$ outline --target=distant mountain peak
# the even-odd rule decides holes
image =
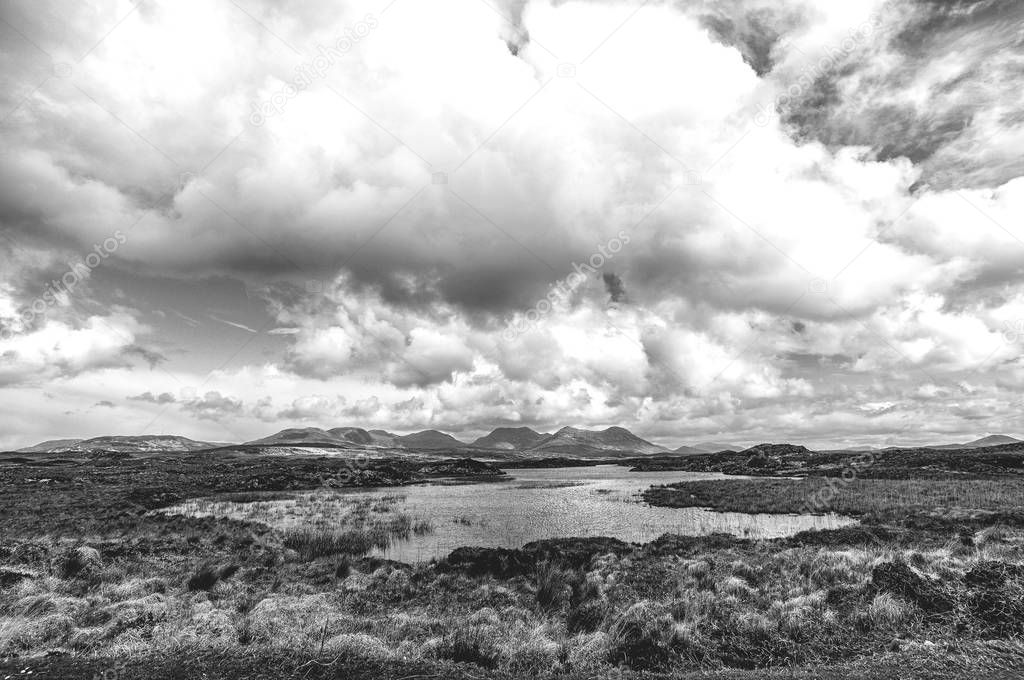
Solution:
[[[247,442],[248,445],[261,446],[312,445],[318,444],[332,446],[349,444],[345,439],[332,433],[316,427],[306,427],[304,428],[286,428],[267,437]]]
[[[396,437],[396,441],[407,448],[433,449],[465,447],[465,443],[458,440],[448,434],[433,429],[429,429],[407,435]]]
[[[78,440],[54,440],[23,449],[22,452],[45,453],[86,453],[94,451],[105,451],[129,453],[136,452],[187,452],[215,448],[221,444],[199,441],[176,435],[135,435],[133,436],[104,436]]]
[[[531,448],[531,451],[574,454],[583,456],[606,455],[612,453],[628,455],[662,453],[667,450],[637,436],[625,428],[613,426],[600,431],[589,430],[565,426],[553,434],[544,438]]]
[[[963,446],[973,448],[978,448],[1016,443],[1020,443],[1023,441],[1007,435],[995,434],[997,435],[989,435],[967,443]]]
[[[766,443],[762,443],[741,451],[740,454],[751,455],[777,456],[779,457],[796,454],[806,454],[812,452],[804,446],[786,443],[778,444]]]
[[[550,435],[540,433],[528,427],[498,427],[487,435],[479,438],[473,442],[473,446],[485,448],[512,450],[524,450],[529,448]]]

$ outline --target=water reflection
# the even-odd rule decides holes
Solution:
[[[724,478],[712,473],[662,472],[629,472],[627,468],[610,464],[588,468],[554,468],[509,470],[509,478],[498,483],[455,485],[439,483],[393,489],[366,489],[337,492],[345,501],[336,503],[324,502],[322,494],[296,494],[294,498],[253,504],[218,503],[215,514],[254,520],[281,527],[305,523],[329,527],[332,515],[356,500],[390,502],[395,512],[405,513],[416,519],[429,519],[434,531],[396,541],[376,554],[399,561],[416,562],[444,556],[459,546],[474,546],[514,548],[543,538],[605,536],[641,544],[668,532],[689,535],[723,533],[752,538],[780,537],[806,530],[835,529],[856,521],[836,514],[814,515],[721,513],[697,508],[658,508],[643,503],[636,495],[653,484],[665,484],[680,481]]]

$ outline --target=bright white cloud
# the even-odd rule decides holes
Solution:
[[[756,112],[798,84],[800,103],[818,92],[800,79],[822,54],[874,54],[871,69],[836,82],[843,116],[897,96],[923,108],[936,87],[975,63],[975,48],[923,66],[893,52],[893,29],[916,24],[919,9],[880,3],[755,3],[787,39],[765,35],[756,49],[772,68],[757,70],[744,37],[710,29],[703,10],[671,3],[530,0],[505,7],[522,32],[477,0],[420,2],[328,4],[204,3],[97,3],[68,8],[57,31],[48,4],[15,3],[6,16],[72,69],[33,91],[23,85],[51,66],[29,45],[16,46],[3,68],[10,119],[0,132],[0,229],[41,256],[10,271],[0,290],[0,320],[17,335],[2,341],[1,380],[11,395],[28,383],[81,391],[60,399],[72,414],[56,431],[91,422],[81,409],[106,398],[85,383],[108,384],[134,346],[161,341],[134,312],[84,293],[67,302],[50,321],[18,325],[16,318],[67,253],[86,252],[120,228],[128,238],[104,267],[134,275],[186,279],[202,275],[237,277],[265,297],[270,331],[215,310],[198,310],[260,339],[269,334],[283,343],[263,361],[203,375],[190,363],[180,382],[158,373],[126,383],[119,405],[133,426],[166,412],[172,426],[223,440],[220,421],[255,437],[259,428],[289,420],[413,429],[426,425],[470,431],[505,422],[636,425],[656,436],[727,432],[778,437],[909,430],[916,414],[913,396],[949,403],[949,421],[937,417],[935,431],[953,431],[1020,372],[1019,346],[1006,340],[1024,314],[1019,279],[1024,180],[929,190],[944,153],[959,163],[961,139],[923,163],[865,144],[821,143],[785,115],[758,121]],[[508,334],[546,294],[620,232],[630,241],[526,333]],[[324,63],[322,50],[364,24],[367,30]],[[600,273],[615,273],[626,298],[610,304]],[[714,11],[738,13],[734,26],[751,28],[739,4],[718,3]],[[179,353],[192,358],[208,351],[199,332]],[[1008,124],[980,116],[971,129],[1000,130]],[[303,72],[309,85],[295,96],[280,96]],[[79,65],[77,59],[123,17],[124,21]],[[889,73],[915,74],[907,87],[892,88]],[[870,21],[873,28],[847,49],[843,41]],[[177,395],[175,401],[129,400],[145,393]],[[251,115],[266,101],[274,108],[255,126]]]

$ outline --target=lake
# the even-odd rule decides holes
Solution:
[[[198,498],[165,510],[170,513],[224,516],[262,522],[279,529],[300,526],[331,526],[333,513],[343,514],[354,502],[387,504],[387,510],[431,522],[433,531],[395,540],[385,549],[376,549],[374,554],[398,561],[415,562],[444,557],[457,547],[470,546],[517,548],[531,541],[550,538],[607,536],[638,543],[648,542],[667,532],[695,536],[721,532],[748,538],[775,538],[807,530],[833,529],[857,523],[854,519],[838,515],[754,514],[719,512],[697,508],[666,508],[650,506],[639,499],[638,494],[652,485],[728,477],[715,473],[669,472],[632,472],[618,464],[589,467],[508,470],[509,478],[487,483],[458,483],[448,479],[415,486],[290,493],[291,498],[254,503],[210,502]]]

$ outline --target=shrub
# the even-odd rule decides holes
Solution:
[[[643,670],[657,669],[665,667],[671,658],[674,635],[674,622],[671,616],[658,614],[649,601],[641,601],[634,604],[615,620],[609,630],[609,659],[614,663],[625,663],[634,669]]]
[[[674,626],[673,638],[673,647],[680,655],[694,663],[702,663],[709,654],[707,638],[703,635],[698,625],[692,622],[678,623]]]
[[[474,612],[468,619],[469,623],[475,626],[482,626],[486,625],[493,626],[497,625],[500,621],[498,614],[493,608],[485,607]]]
[[[209,566],[202,566],[187,582],[187,587],[189,591],[208,591],[212,589],[219,580],[219,575],[216,568]]]
[[[914,610],[913,606],[889,593],[878,593],[867,607],[867,616],[873,628],[885,628],[898,630],[914,618]]]
[[[712,566],[708,561],[702,560],[694,560],[685,564],[684,569],[684,573],[687,578],[691,579],[696,587],[703,590],[714,590],[716,585]]]
[[[975,619],[973,625],[981,630],[1000,637],[1007,637],[1019,634],[1024,630],[1024,566],[993,561],[984,561],[979,563],[966,574],[964,581],[968,589],[965,600],[967,610]]]
[[[378,638],[364,633],[347,633],[337,635],[327,640],[324,644],[324,650],[333,654],[377,660],[390,658],[392,653],[388,646]]]
[[[736,576],[729,576],[722,581],[721,591],[726,594],[741,598],[752,595],[752,590],[745,580]]]
[[[547,626],[539,625],[528,631],[524,630],[517,630],[501,648],[502,669],[518,677],[536,676],[549,671],[557,665],[561,651],[560,646],[548,636]]]
[[[759,583],[761,576],[761,571],[742,560],[735,560],[730,566],[730,570],[733,575],[742,579],[751,585],[755,585]]]
[[[86,577],[95,574],[102,566],[102,560],[98,550],[85,546],[71,548],[62,553],[57,560],[57,572],[64,578]]]
[[[609,637],[607,633],[601,632],[596,632],[588,635],[579,635],[570,641],[569,649],[568,664],[573,671],[594,671],[607,664],[609,656]]]
[[[535,598],[538,605],[545,610],[550,610],[559,607],[564,599],[568,585],[568,578],[564,571],[560,570],[550,562],[545,561],[538,564],[535,573]]]
[[[335,577],[341,579],[347,578],[351,572],[351,561],[346,557],[339,561],[335,569]]]
[[[324,622],[338,615],[337,609],[330,604],[325,592],[314,595],[292,596],[281,595],[265,598],[258,603],[249,614],[251,635],[254,641],[263,644],[269,644],[279,648],[298,648],[314,643],[318,645],[324,630]]]
[[[459,626],[451,634],[443,638],[436,651],[437,658],[449,660],[459,663],[471,663],[487,669],[493,669],[497,667],[500,654],[478,629],[470,629]]]
[[[566,627],[570,634],[594,632],[599,628],[605,617],[607,610],[607,604],[601,599],[589,599],[576,604],[571,604],[568,610],[566,618]]]
[[[567,629],[569,633],[592,632],[597,630],[605,617],[607,609],[607,603],[602,596],[598,584],[585,578],[583,574],[579,574],[573,583],[566,620]]]
[[[1007,528],[1003,525],[994,525],[981,530],[974,535],[973,541],[976,546],[981,548],[991,543],[1001,543],[1006,541],[1010,534]]]
[[[240,568],[236,565],[230,565],[220,568],[210,565],[203,565],[187,582],[187,587],[189,591],[210,591],[220,580],[225,580],[233,576]]]
[[[679,592],[677,598],[670,603],[670,613],[676,621],[700,621],[715,614],[719,600],[715,594],[705,590],[685,590]]]
[[[925,576],[914,570],[901,560],[886,562],[876,565],[872,572],[872,585],[877,593],[890,592],[918,605],[927,612],[938,613],[951,611],[955,605],[954,597],[939,580]]]

